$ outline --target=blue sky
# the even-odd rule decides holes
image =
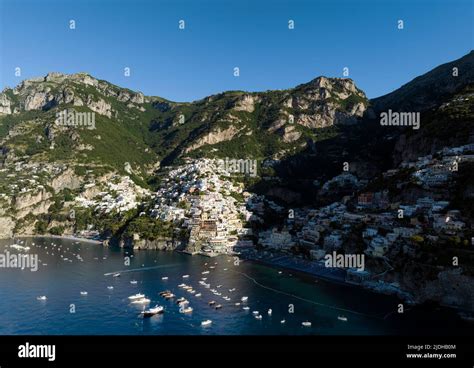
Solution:
[[[344,67],[349,67],[350,77],[371,98],[385,94],[438,65],[458,58],[468,53],[473,47],[474,2],[469,0],[401,0],[397,1],[303,0],[153,0],[148,1],[76,0],[0,0],[0,89],[18,84],[21,80],[57,71],[67,73],[86,72],[121,86],[177,101],[189,101],[227,90],[258,91],[289,88],[309,81],[318,76],[342,77]],[[131,77],[124,77],[124,67],[131,67]],[[233,77],[233,67],[240,67],[240,77]],[[70,19],[76,20],[76,30],[69,30]],[[397,30],[398,19],[404,20],[404,30]],[[178,23],[182,18],[186,22],[184,30],[179,30]],[[289,19],[295,20],[295,29],[288,30]],[[21,78],[14,75],[15,67],[21,67]]]

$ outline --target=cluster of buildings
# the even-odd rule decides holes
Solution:
[[[252,230],[245,226],[252,216],[252,212],[247,209],[245,202],[252,199],[252,194],[243,191],[243,185],[233,181],[229,173],[213,159],[201,159],[197,160],[187,160],[185,164],[168,172],[167,176],[163,178],[160,188],[155,194],[154,204],[149,216],[176,223],[180,228],[189,231],[189,238],[187,250],[192,253],[201,253],[209,255],[224,253],[230,253],[241,247],[253,246],[253,242],[247,239],[252,235]]]
[[[107,214],[115,212],[122,213],[137,208],[143,201],[146,197],[150,195],[149,191],[137,185],[127,176],[114,175],[107,181],[103,183],[98,183],[92,182],[84,185],[84,191],[78,196],[75,199],[76,204],[81,207],[92,208],[98,212]]]
[[[398,255],[400,251],[409,256],[416,256],[420,243],[431,244],[443,244],[448,238],[458,237],[474,245],[474,238],[468,240],[464,231],[473,226],[466,222],[459,210],[451,208],[449,201],[441,199],[439,193],[444,193],[444,189],[437,192],[433,187],[443,182],[446,187],[459,162],[474,160],[474,145],[445,149],[432,156],[423,157],[414,162],[404,162],[400,168],[412,168],[413,183],[423,188],[430,187],[430,191],[425,190],[426,195],[415,198],[413,202],[407,203],[391,201],[389,190],[385,189],[375,192],[361,192],[344,198],[340,201],[318,209],[306,208],[295,209],[280,228],[275,227],[259,232],[259,244],[266,248],[296,254],[295,249],[305,249],[310,258],[319,262],[329,253],[334,251],[345,252],[358,249],[369,257],[390,260],[390,253]],[[355,279],[367,277],[367,271],[349,275]],[[394,169],[384,174],[385,178],[395,176],[399,169]],[[442,166],[444,170],[442,180],[440,175]],[[347,182],[348,175],[344,175],[343,181]],[[352,180],[355,187],[359,185],[357,181]],[[329,187],[326,183],[323,187]]]

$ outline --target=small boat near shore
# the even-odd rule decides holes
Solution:
[[[142,311],[141,313],[143,317],[151,317],[154,315],[164,313],[164,307],[156,305],[154,308],[152,308]]]
[[[186,308],[185,308],[181,311],[180,312],[184,314],[191,313],[193,312],[193,308],[192,307],[188,307]]]
[[[211,306],[215,305],[217,303],[214,301],[210,301],[208,304]]]
[[[115,273],[114,272],[113,277],[119,277],[122,275],[119,273]]]
[[[201,322],[201,326],[208,326],[212,324],[212,320],[206,320]]]
[[[128,299],[132,300],[136,300],[141,299],[145,297],[145,295],[140,293],[135,294],[128,297]]]
[[[247,296],[243,296],[241,299],[242,302],[244,302],[248,301],[248,297]]]
[[[146,298],[141,298],[143,299],[137,299],[133,301],[132,300],[132,304],[146,304],[150,303],[150,299]]]

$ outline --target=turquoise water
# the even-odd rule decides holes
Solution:
[[[418,313],[409,311],[402,316],[393,313],[400,302],[394,298],[343,285],[338,285],[249,262],[240,262],[236,266],[232,258],[224,256],[213,258],[186,255],[174,252],[142,251],[131,254],[130,265],[124,265],[124,251],[90,243],[77,244],[67,239],[28,238],[29,254],[38,254],[41,264],[37,272],[7,268],[0,269],[0,334],[108,334],[146,335],[257,334],[295,335],[306,334],[365,335],[407,334],[423,331],[442,333],[458,328],[451,315],[443,310]],[[128,297],[139,292],[151,299],[150,306],[163,305],[166,313],[145,319],[139,315],[143,307],[131,304]],[[163,300],[158,293],[169,289],[178,297],[182,296],[188,299],[193,310],[192,314],[181,314],[175,302]],[[177,286],[184,282],[203,295],[198,298]],[[249,311],[235,305],[243,296],[248,296]],[[0,241],[0,251],[18,252],[4,247],[13,241]],[[207,304],[211,299],[222,305],[222,309],[216,310]],[[207,277],[206,282],[211,284],[210,290],[199,284],[201,277]],[[214,321],[210,327],[202,327],[201,322],[208,319]],[[252,311],[259,311],[263,318],[259,321],[253,316]],[[311,321],[312,327],[302,327],[302,321]],[[213,287],[223,295],[218,296],[211,293]],[[46,301],[36,300],[41,295],[48,296]],[[347,322],[339,320],[338,316],[347,316]],[[114,272],[121,272],[121,277],[112,277]],[[224,295],[230,297],[230,301],[223,300]],[[272,316],[268,315],[267,310],[272,308]],[[81,295],[80,291],[87,291],[87,295]],[[208,269],[209,274],[201,274]]]

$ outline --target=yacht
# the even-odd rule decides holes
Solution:
[[[260,315],[255,315],[255,317],[257,320],[261,320],[262,318],[262,316]]]
[[[215,309],[220,309],[223,307],[221,306],[223,305],[219,304],[215,306]]]
[[[185,278],[189,278],[189,275],[184,275],[181,277]]]
[[[212,321],[210,320],[206,320],[201,322],[201,326],[208,326],[212,324]]]
[[[203,271],[202,274],[205,275],[203,274],[208,274],[211,272],[209,271]]]
[[[114,272],[113,277],[120,277],[121,276],[120,273],[115,273]]]
[[[81,290],[80,295],[84,296],[88,295],[88,292],[86,291],[82,291]]]
[[[312,323],[311,325],[311,322],[307,321],[303,322],[302,321],[302,326],[307,327],[311,327]]]
[[[141,299],[145,297],[145,295],[140,293],[138,293],[134,295],[128,297],[128,299],[133,300]]]
[[[259,311],[253,311],[252,314],[255,315],[259,315],[260,314]]]
[[[248,297],[246,296],[245,296],[241,298],[241,301],[244,302],[248,301]]]
[[[130,283],[134,285],[138,283],[137,282],[136,280],[131,280]]]
[[[160,278],[163,280],[168,280],[168,277],[165,276],[165,277]]]
[[[112,290],[115,288],[112,286],[107,286],[107,289]]]
[[[243,309],[244,310],[248,311],[250,308],[248,306],[244,306]]]
[[[150,299],[146,298],[140,298],[142,299],[137,299],[132,302],[132,304],[146,304],[150,302]]]
[[[286,323],[286,319],[285,321],[284,319],[280,321],[281,324],[285,324]]]
[[[210,306],[215,305],[216,302],[215,301],[211,301],[208,303]]]
[[[183,308],[182,313],[190,313],[194,310],[193,309],[192,307],[188,307],[184,309]]]
[[[36,298],[38,299],[37,300],[43,301],[47,300],[47,297],[45,296],[40,296]]]
[[[347,317],[341,315],[341,316],[336,317],[338,318],[338,320],[342,321],[347,322],[348,318],[347,320]]]
[[[154,308],[151,308],[147,310],[142,311],[141,313],[143,316],[144,317],[150,317],[154,315],[159,314],[164,312],[164,307],[156,305]]]
[[[199,297],[203,294],[200,293],[195,294],[196,297]]]

